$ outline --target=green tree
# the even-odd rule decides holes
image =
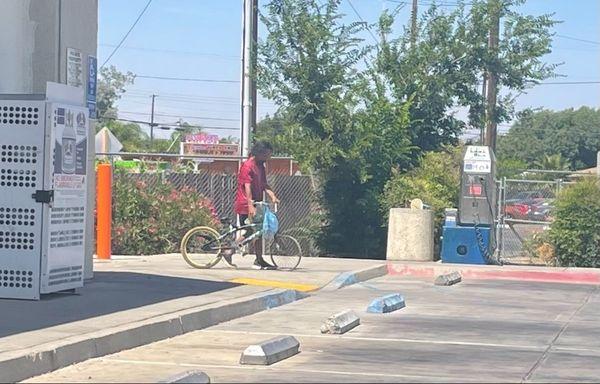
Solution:
[[[499,180],[505,177],[510,179],[518,177],[523,171],[527,169],[527,163],[521,160],[512,158],[501,158],[497,160],[497,169],[496,176]]]
[[[383,186],[396,165],[407,162],[408,144],[406,130],[408,118],[406,103],[391,103],[385,92],[368,74],[356,70],[357,63],[364,58],[368,50],[356,35],[366,27],[363,23],[343,24],[338,9],[339,1],[329,0],[324,5],[315,0],[275,0],[268,4],[262,19],[268,31],[267,39],[259,45],[259,85],[262,93],[276,102],[285,120],[283,125],[269,120],[270,125],[263,124],[262,132],[275,131],[282,150],[296,157],[304,166],[313,169],[321,179],[323,187],[323,204],[327,212],[327,226],[321,239],[321,248],[340,255],[366,257],[382,257],[385,233],[378,205]]]
[[[278,155],[289,155],[289,147],[286,142],[286,125],[291,124],[279,113],[272,116],[268,115],[257,123],[257,127],[256,131],[255,140],[267,140],[271,142],[274,147],[274,153]]]
[[[99,119],[98,118],[99,123],[102,123],[109,119],[113,119],[117,117],[117,110],[116,103],[126,91],[126,85],[133,84],[135,76],[130,71],[125,74],[118,71],[115,66],[103,67],[99,72],[99,77],[97,87],[97,108]]]
[[[441,144],[457,142],[457,136],[466,125],[452,113],[458,107],[467,107],[469,112],[469,126],[480,128],[485,123],[485,101],[481,94],[481,82],[486,70],[493,69],[498,75],[498,89],[504,91],[505,96],[499,98],[494,120],[498,123],[509,120],[513,114],[515,97],[513,93],[520,93],[536,82],[552,76],[556,66],[544,63],[541,59],[551,49],[551,29],[556,23],[549,15],[533,16],[520,14],[515,10],[524,0],[475,0],[467,10],[461,1],[457,9],[449,12],[433,4],[420,19],[415,42],[411,42],[411,32],[406,27],[398,38],[391,38],[394,13],[384,13],[379,22],[381,41],[376,62],[376,69],[386,80],[395,99],[401,101],[412,95],[414,98],[410,108],[411,122],[410,132],[413,145],[422,150],[436,150]],[[488,47],[488,36],[491,23],[490,12],[497,9],[503,21],[502,34],[497,52],[492,52]]]
[[[542,164],[546,156],[560,156],[570,169],[576,169],[592,167],[596,164],[596,154],[600,144],[600,109],[585,107],[577,109],[568,109],[561,111],[542,110],[538,111],[527,110],[520,114],[519,118],[506,135],[498,143],[498,156],[502,158],[511,158],[518,159],[524,162],[530,167],[537,167],[542,166],[546,169],[565,169],[565,164]]]
[[[179,153],[180,149],[180,143],[185,140],[186,135],[202,133],[204,131],[202,127],[198,125],[193,125],[180,119],[177,124],[177,128],[173,128],[169,141],[168,139],[166,143],[159,144],[160,147],[154,148],[157,153],[159,148],[165,153]]]
[[[113,120],[107,120],[98,124],[97,125],[97,132],[104,127],[108,128],[123,146],[123,152],[142,152],[146,150],[149,142],[149,137],[138,124],[124,122]]]

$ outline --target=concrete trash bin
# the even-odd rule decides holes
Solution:
[[[386,259],[400,261],[433,261],[434,253],[434,211],[427,209],[392,208],[389,215],[388,238]]]

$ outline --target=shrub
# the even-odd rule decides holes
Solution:
[[[562,191],[557,198],[554,213],[555,219],[550,230],[550,237],[555,249],[557,261],[560,266],[575,267],[600,267],[600,181],[595,178],[589,178],[578,182]]]
[[[551,266],[556,266],[556,252],[551,240],[549,231],[543,229],[543,231],[534,233],[532,237],[523,242],[523,253],[530,258],[531,261],[535,263],[542,263]]]
[[[447,147],[444,151],[425,153],[418,167],[405,174],[395,174],[386,185],[382,204],[386,217],[389,213],[389,209],[396,207],[406,207],[411,199],[419,198],[435,211],[435,238],[436,254],[439,254],[439,242],[444,216],[444,208],[457,207],[460,183],[460,166],[462,155],[462,147]]]
[[[217,222],[216,212],[211,202],[196,191],[188,188],[178,189],[172,185],[161,182],[159,175],[144,175],[142,179],[140,175],[117,173],[114,178],[113,187],[113,232],[112,249],[114,254],[142,255],[178,252],[179,248],[179,243],[186,231],[195,226],[206,225],[215,226]],[[154,182],[149,182],[150,178],[155,178]]]

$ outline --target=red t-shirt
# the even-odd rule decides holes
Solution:
[[[264,163],[257,163],[253,157],[243,162],[238,174],[236,195],[234,205],[234,210],[236,214],[248,215],[248,204],[245,192],[245,184],[251,184],[252,200],[257,201],[263,201],[263,194],[267,185],[266,173]]]

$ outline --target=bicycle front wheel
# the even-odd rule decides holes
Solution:
[[[269,249],[270,258],[273,264],[279,269],[291,271],[297,268],[301,260],[301,248],[299,242],[293,237],[289,235],[277,235],[270,244]]]
[[[188,231],[184,236],[181,243],[181,253],[185,261],[192,267],[200,269],[207,269],[212,267],[220,261],[221,257],[221,244],[219,239],[220,235],[217,231],[209,227],[195,227]]]

